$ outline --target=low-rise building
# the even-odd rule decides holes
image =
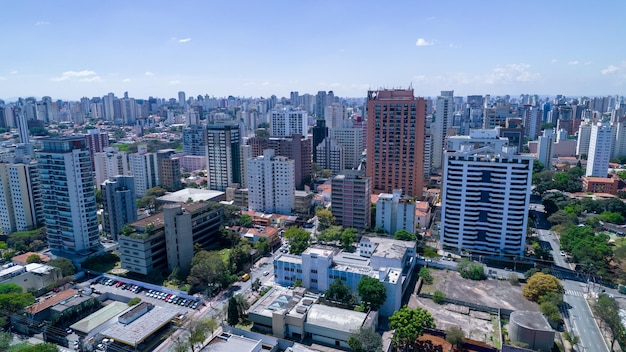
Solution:
[[[384,316],[390,316],[393,312],[401,307],[401,299],[409,285],[415,264],[416,250],[416,243],[412,241],[402,241],[385,238],[371,237],[363,237],[356,253],[348,253],[333,247],[323,246],[311,246],[299,256],[288,254],[282,254],[274,259],[275,283],[285,286],[292,286],[297,280],[301,280],[302,286],[315,292],[324,292],[334,280],[339,279],[344,284],[349,286],[353,292],[357,292],[357,286],[362,277],[367,276],[378,279],[386,287],[387,299],[380,309],[380,314]]]
[[[37,291],[48,286],[53,284],[62,277],[61,270],[58,268],[43,264],[35,263],[24,265],[14,265],[0,270],[0,284],[14,283],[21,287],[25,291]]]
[[[588,177],[587,177],[582,177],[582,188],[583,192],[602,193],[606,193],[614,195],[617,195],[618,190],[619,180],[615,178]]]

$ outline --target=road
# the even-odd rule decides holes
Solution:
[[[559,277],[563,286],[565,291],[564,298],[564,306],[560,309],[568,328],[574,335],[579,337],[581,342],[576,346],[578,350],[589,352],[608,352],[609,349],[592,314],[591,310],[586,298],[595,288],[596,292],[599,288],[593,284],[583,283]],[[536,225],[545,229],[537,229],[536,231],[540,240],[550,244],[555,265],[556,266],[568,269],[572,269],[566,258],[560,254],[560,243],[554,232],[546,229],[549,225],[546,220],[543,211],[543,207],[532,204],[536,207],[531,207],[531,210],[535,210],[536,220]]]

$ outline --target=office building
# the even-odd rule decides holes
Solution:
[[[317,160],[317,152],[316,148],[328,135],[328,127],[326,127],[326,121],[323,119],[316,119],[316,125],[312,129],[312,150],[313,156],[312,160]]]
[[[42,203],[48,241],[51,251],[58,253],[63,252],[78,255],[86,255],[96,250],[99,244],[99,234],[93,172],[89,148],[84,136],[66,136],[42,139],[42,148],[37,154],[42,194]]]
[[[158,171],[158,185],[171,192],[173,192],[182,189],[180,159],[176,154],[178,153],[173,149],[165,149],[157,151],[156,155]]]
[[[249,204],[248,208],[253,211],[268,213],[289,214],[293,212],[295,205],[295,188],[294,184],[295,172],[295,162],[283,156],[276,156],[274,149],[266,149],[263,156],[247,160],[248,168],[247,182],[248,190]]]
[[[342,166],[343,169],[357,169],[362,160],[362,155],[364,150],[363,135],[363,131],[358,128],[352,128],[348,127],[346,128],[334,128],[329,130],[329,136],[335,140],[344,150],[344,163]]]
[[[295,170],[294,181],[296,189],[303,190],[306,182],[311,174],[311,163],[312,147],[311,140],[302,135],[296,133],[288,137],[277,138],[273,137],[268,139],[267,144],[267,149],[274,149],[277,156],[283,156],[294,161],[294,166]]]
[[[153,153],[147,153],[147,145],[138,145],[138,153],[133,153],[129,155],[129,163],[131,174],[134,178],[135,186],[135,192],[137,197],[140,198],[146,195],[146,191],[151,188],[158,186],[158,171],[156,155]]]
[[[586,168],[586,177],[606,177],[608,173],[609,161],[612,153],[613,131],[613,127],[607,123],[599,123],[592,125],[589,150],[589,155]]]
[[[370,228],[371,216],[371,203],[372,185],[370,177],[365,176],[359,171],[346,171],[332,178],[331,185],[331,210],[336,219],[336,223],[346,227],[353,227],[357,229],[363,229]]]
[[[394,190],[392,194],[385,193],[379,194],[376,204],[376,227],[379,227],[392,236],[399,230],[405,230],[413,234],[416,232],[416,207],[415,200],[410,197],[402,195],[402,190]]]
[[[135,221],[137,218],[137,213],[135,187],[134,177],[126,175],[119,175],[106,180],[101,184],[103,203],[102,224],[105,235],[116,242],[125,225]]]
[[[469,251],[476,254],[499,256],[519,257],[524,255],[527,226],[527,210],[529,205],[533,157],[515,154],[517,148],[499,145],[497,132],[492,132],[493,141],[492,145],[482,145],[470,139],[460,145],[460,149],[455,151],[451,150],[444,153],[445,161],[442,185],[441,248],[459,253]],[[489,131],[480,132],[483,138]]]
[[[588,156],[589,152],[589,146],[591,135],[591,131],[592,123],[590,119],[586,119],[580,124],[577,136],[577,141],[576,154],[579,158],[581,155]]]
[[[94,153],[94,160],[96,183],[99,188],[104,181],[118,175],[129,175],[129,170],[127,154],[124,152],[120,152],[118,148],[114,147],[106,147],[103,152]]]
[[[227,187],[234,183],[241,183],[241,174],[242,170],[241,163],[241,140],[238,125],[224,124],[207,125],[207,141],[206,145],[208,189],[214,190],[225,191]]]
[[[437,97],[436,104],[436,109],[434,115],[433,124],[431,125],[432,133],[432,168],[439,171],[442,167],[442,160],[444,148],[449,131],[453,127],[454,101],[453,91],[442,91],[440,96]]]
[[[366,172],[371,181],[373,191],[377,193],[388,193],[396,189],[401,189],[410,196],[422,197],[424,181],[424,151],[426,108],[426,101],[422,98],[415,98],[412,90],[380,90],[382,91],[368,91],[367,111],[368,131],[367,142],[367,159]]]
[[[306,111],[298,109],[293,109],[289,107],[276,109],[270,111],[270,132],[271,136],[282,137],[290,136],[294,134],[300,134],[306,136],[308,132],[308,115]]]
[[[0,162],[0,223],[1,229],[4,234],[8,234],[19,231],[31,230],[41,225],[43,221],[41,190],[37,163],[24,159],[12,159],[5,162]]]
[[[342,128],[346,127],[346,123],[347,113],[346,108],[340,103],[333,103],[325,107],[324,118],[326,122],[326,126],[331,130],[335,128]]]
[[[554,131],[553,129],[547,129],[543,131],[543,135],[538,138],[537,158],[542,164],[546,170],[552,169],[553,152],[555,140]]]
[[[324,169],[331,170],[332,174],[335,175],[339,174],[344,168],[344,149],[337,143],[335,139],[328,137],[321,143],[317,146],[316,150],[317,158],[315,161],[319,167],[323,170]]]
[[[186,105],[186,95],[184,91],[179,91],[178,94],[178,103],[179,107],[180,107],[184,108]]]
[[[191,125],[184,128],[182,132],[183,152],[185,155],[192,156],[201,156],[206,157],[207,135],[207,131],[206,126],[202,125]]]
[[[523,107],[523,118],[524,132],[531,140],[535,140],[539,134],[541,127],[541,111],[533,108],[533,106],[529,104],[525,104]]]
[[[86,138],[89,148],[90,155],[92,159],[92,165],[95,171],[95,165],[94,161],[95,161],[94,155],[97,153],[104,152],[105,148],[109,147],[109,138],[108,133],[102,132],[98,129],[91,129],[87,131]]]

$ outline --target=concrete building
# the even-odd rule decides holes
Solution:
[[[0,162],[0,228],[4,234],[8,234],[18,231],[32,230],[43,223],[43,213],[41,188],[39,178],[39,172],[37,164],[26,159],[11,159],[6,162]]]
[[[145,196],[148,189],[158,186],[158,171],[156,155],[153,153],[148,153],[146,145],[138,145],[138,152],[129,155],[129,163],[131,175],[134,175],[135,185],[135,193],[138,198]]]
[[[119,250],[122,268],[141,274],[146,275],[153,270],[173,270],[176,266],[183,270],[189,269],[193,255],[193,248],[195,243],[199,244],[203,249],[213,249],[217,247],[221,239],[219,229],[224,208],[214,203],[185,203],[166,205],[163,212],[134,222],[129,225],[135,230],[131,233],[126,233],[119,236]]]
[[[108,133],[100,131],[99,129],[91,129],[87,131],[86,139],[89,149],[90,155],[92,159],[92,166],[95,171],[95,164],[93,161],[95,161],[94,155],[97,153],[104,152],[106,148],[110,145],[109,141],[109,137]]]
[[[342,169],[357,169],[362,160],[362,154],[364,150],[363,135],[363,130],[359,128],[334,128],[329,130],[329,136],[335,140],[339,146],[343,147],[344,153],[344,162],[342,165]]]
[[[316,152],[317,158],[315,161],[321,169],[331,170],[332,174],[335,175],[339,174],[344,168],[344,148],[339,145],[336,140],[330,137],[326,137],[323,142],[319,144],[316,148],[317,154]]]
[[[193,156],[201,156],[206,157],[207,135],[207,130],[206,126],[202,125],[191,125],[182,129],[183,154]]]
[[[619,180],[615,178],[586,177],[585,177],[582,177],[582,192],[603,193],[617,195],[619,183]]]
[[[613,130],[615,135],[614,138],[612,157],[617,157],[621,156],[626,155],[626,122],[618,122],[613,125]]]
[[[552,129],[547,129],[543,131],[543,135],[539,137],[538,141],[537,154],[537,158],[543,165],[545,170],[548,170],[552,169],[552,162],[554,154],[553,150],[555,141],[554,130]]]
[[[424,150],[426,110],[426,101],[422,98],[415,98],[412,90],[398,90],[369,91],[367,103],[367,159],[366,172],[372,183],[372,190],[376,193],[388,193],[395,189],[401,189],[410,196],[422,197],[424,182]]]
[[[20,265],[16,265],[6,268],[2,268],[0,271],[0,284],[14,283],[19,286],[25,291],[38,291],[51,285],[54,285],[58,280],[62,278],[61,270],[58,268],[43,264],[37,263],[30,263],[32,264]]]
[[[130,174],[127,155],[125,152],[120,152],[118,148],[114,147],[107,147],[101,152],[94,153],[94,166],[96,182],[99,188],[105,181],[119,175],[128,175]]]
[[[299,134],[305,136],[308,134],[308,115],[306,111],[298,109],[292,109],[290,106],[285,108],[275,109],[270,111],[270,132],[271,136],[282,137],[290,136],[294,134]]]
[[[242,172],[240,152],[241,141],[239,127],[233,124],[213,124],[207,126],[207,141],[206,145],[208,188],[214,190],[225,191],[227,187],[234,183],[241,183],[241,176]]]
[[[509,335],[511,341],[521,342],[534,351],[547,352],[551,351],[554,345],[555,332],[551,327],[544,315],[539,312],[523,311],[513,311],[510,316]]]
[[[613,132],[613,127],[607,123],[598,123],[593,125],[592,124],[588,159],[586,169],[586,176],[599,177],[606,177],[608,173],[609,161],[612,154]]]
[[[431,125],[432,135],[432,168],[438,170],[442,168],[442,161],[443,153],[449,131],[453,127],[454,101],[454,91],[442,91],[440,96],[437,97],[433,124]]]
[[[491,146],[475,145],[471,141],[461,146],[461,150],[445,152],[445,164],[442,182],[441,248],[458,252],[470,250],[474,253],[500,256],[504,255],[514,257],[524,255],[527,226],[527,211],[529,204],[532,169],[533,164],[532,157],[515,154],[515,147],[503,147],[499,150]]]
[[[577,138],[577,142],[576,155],[580,157],[583,154],[588,156],[589,152],[589,146],[591,135],[591,127],[592,125],[591,120],[586,119],[580,124]]]
[[[50,248],[53,252],[86,255],[96,250],[99,245],[99,234],[93,172],[89,149],[84,136],[68,136],[42,139],[43,147],[37,154],[42,194],[43,213],[46,227],[46,232]]]
[[[371,206],[370,201],[370,197],[372,193],[372,187],[371,178],[363,175],[358,171],[347,171],[334,177],[331,182],[331,210],[336,219],[337,223],[345,227],[353,227],[357,229],[365,229],[370,227]]]
[[[156,154],[158,177],[158,184],[170,192],[174,192],[182,189],[181,175],[180,158],[176,155],[176,151],[173,149],[167,149],[165,150],[159,150]]]
[[[400,309],[402,297],[409,285],[415,264],[416,246],[415,241],[401,241],[385,238],[362,237],[358,250],[355,254],[341,251],[334,247],[316,246],[309,247],[299,256],[287,254],[282,254],[274,259],[275,282],[280,285],[287,286],[292,286],[296,280],[301,280],[303,287],[316,292],[324,292],[334,280],[338,279],[344,284],[349,286],[353,292],[357,292],[357,286],[362,277],[367,276],[375,278],[386,286],[387,298],[379,310],[381,315],[390,316],[396,310]]]
[[[392,194],[385,193],[379,194],[376,204],[376,226],[383,229],[392,236],[399,230],[405,230],[411,233],[416,233],[416,213],[415,200],[410,197],[402,195],[402,190],[394,190]]]
[[[134,176],[129,176],[119,175],[103,182],[101,186],[103,201],[103,209],[102,218],[103,232],[112,240],[117,241],[118,237],[125,225],[135,221],[137,218],[137,212]]]
[[[263,156],[248,160],[248,191],[249,203],[248,208],[253,211],[269,213],[290,214],[293,212],[295,205],[294,193],[295,189],[294,183],[295,173],[294,161],[282,156],[276,156],[273,149],[266,149]]]
[[[305,183],[311,174],[311,169],[312,141],[301,134],[294,134],[290,136],[278,138],[268,138],[267,149],[275,149],[275,156],[283,156],[294,161],[294,184],[296,189],[303,190],[305,185]]]
[[[316,148],[328,135],[328,127],[326,127],[326,121],[323,119],[316,119],[316,125],[312,129],[312,150],[313,156],[312,160],[317,160],[317,152]]]

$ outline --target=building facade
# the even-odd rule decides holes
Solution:
[[[105,181],[119,175],[129,175],[130,171],[129,170],[127,154],[124,152],[120,152],[118,148],[114,147],[106,147],[103,152],[94,153],[94,161],[96,182],[99,187]]]
[[[240,145],[241,140],[238,126],[226,124],[215,124],[207,126],[207,145],[206,151],[207,159],[207,166],[208,188],[214,190],[225,191],[227,187],[234,183],[241,183],[241,175],[242,171],[240,154],[241,150]]]
[[[416,232],[416,208],[414,199],[406,196],[402,196],[402,190],[394,190],[392,194],[383,193],[379,195],[376,204],[376,226],[384,230],[389,234],[393,236],[398,230],[405,230],[413,234]]]
[[[206,126],[202,125],[191,125],[182,129],[183,152],[185,155],[196,156],[206,156],[207,131]]]
[[[444,148],[448,134],[448,130],[453,127],[454,101],[453,91],[442,91],[440,96],[437,97],[436,104],[436,109],[434,115],[433,124],[431,125],[432,135],[432,168],[438,170],[442,168],[442,160]]]
[[[103,220],[102,218],[103,232],[112,240],[117,241],[118,237],[125,225],[135,221],[137,218],[137,213],[135,187],[134,177],[126,175],[119,175],[104,181],[101,185],[103,200]]]
[[[248,168],[247,182],[249,202],[248,209],[255,211],[268,213],[291,214],[295,206],[295,188],[294,184],[295,172],[295,162],[283,156],[276,156],[274,149],[266,149],[263,156],[247,160]]]
[[[308,132],[308,115],[306,111],[298,109],[293,109],[288,107],[270,111],[270,135],[278,137],[283,137],[290,136],[294,134],[300,134],[306,136]]]
[[[609,160],[610,160],[612,153],[613,131],[613,127],[607,123],[597,123],[592,126],[591,133],[588,160],[586,170],[586,177],[606,177],[608,173]]]
[[[6,234],[18,231],[32,230],[43,223],[43,215],[40,180],[39,179],[39,173],[37,164],[26,159],[14,159],[8,162],[0,162],[0,224],[2,232]]]
[[[147,145],[138,145],[138,152],[129,155],[129,163],[131,175],[134,175],[135,187],[135,193],[138,198],[145,196],[148,189],[158,186],[158,171],[156,155],[153,153],[147,153]]]
[[[337,223],[345,227],[353,227],[357,229],[365,229],[370,227],[371,205],[370,197],[372,193],[372,185],[370,177],[363,176],[361,172],[355,171],[343,171],[345,172],[334,177],[331,182],[331,210],[336,219]]]

